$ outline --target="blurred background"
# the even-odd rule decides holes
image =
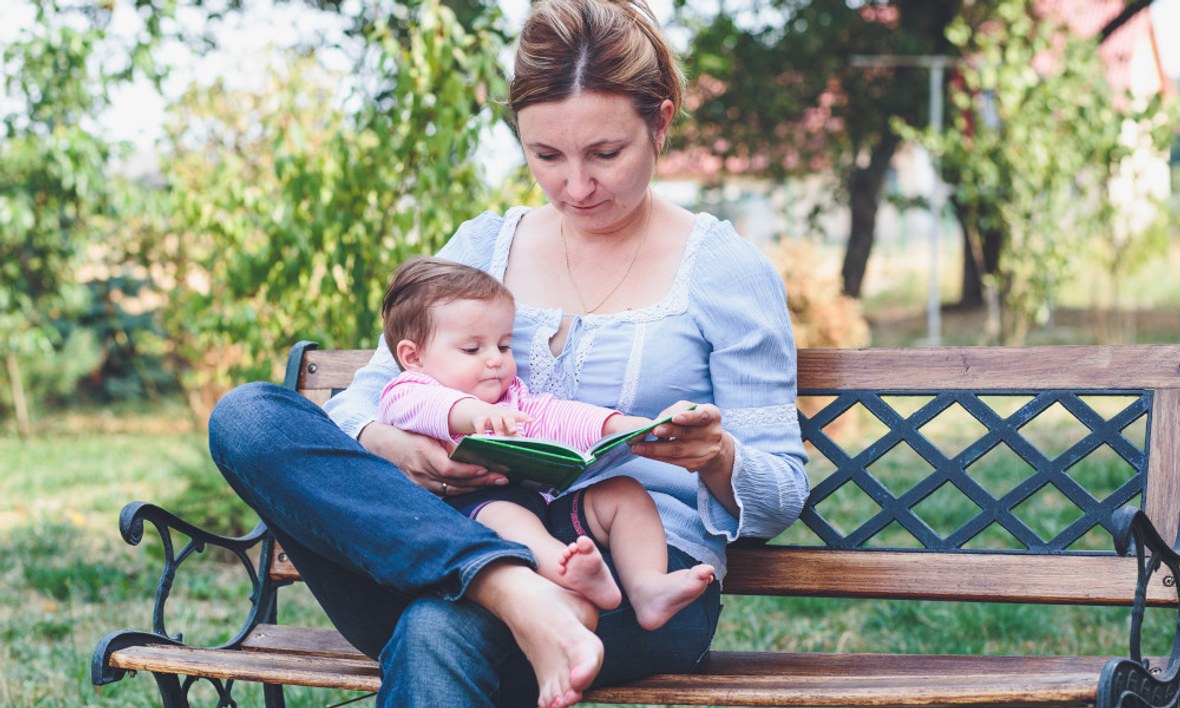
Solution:
[[[256,520],[224,487],[204,448],[204,419],[222,392],[247,379],[279,380],[285,349],[301,338],[342,349],[374,346],[384,283],[402,259],[437,250],[461,222],[487,209],[541,202],[504,118],[505,72],[527,0],[432,0],[0,0],[0,501],[0,680],[0,705],[154,705],[154,690],[143,677],[94,693],[86,671],[90,648],[108,628],[147,625],[156,566],[118,540],[115,518],[125,501],[148,499],[220,532],[243,532]],[[1180,341],[1180,108],[1180,0],[747,0],[696,2],[662,0],[651,7],[683,55],[691,100],[660,167],[656,190],[688,208],[717,213],[766,250],[783,274],[800,347],[839,347]],[[805,608],[817,624],[800,627],[791,604],[755,612],[783,618],[766,645],[815,647],[917,641],[903,617]],[[213,575],[188,588],[190,621],[222,637],[226,599],[240,593],[230,570],[215,563]],[[958,641],[995,634],[997,615],[966,621]],[[295,694],[293,705],[323,705],[322,694]],[[1044,621],[1013,619],[1028,630]]]

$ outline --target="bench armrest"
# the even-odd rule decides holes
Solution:
[[[1141,640],[1148,586],[1154,573],[1162,566],[1167,566],[1180,601],[1180,588],[1175,581],[1180,575],[1180,556],[1174,546],[1164,541],[1144,511],[1126,507],[1113,514],[1112,531],[1116,552],[1120,555],[1126,555],[1133,550],[1138,560],[1138,576],[1132,610],[1129,659],[1113,659],[1106,664],[1100,678],[1096,708],[1117,708],[1135,706],[1173,705],[1180,690],[1180,631],[1176,636],[1166,667],[1153,666],[1142,654]]]
[[[259,623],[274,621],[276,615],[275,588],[289,583],[272,581],[267,571],[274,543],[273,536],[261,521],[250,533],[238,537],[222,536],[202,529],[153,504],[138,501],[127,504],[120,513],[119,528],[123,538],[129,545],[138,545],[143,539],[145,523],[149,523],[156,528],[163,546],[163,566],[156,590],[151,632],[127,630],[112,633],[103,638],[95,649],[92,666],[92,680],[99,685],[119,680],[123,672],[109,667],[110,653],[124,647],[150,643],[183,644],[183,633],[169,634],[166,622],[167,604],[178,569],[190,558],[203,552],[209,546],[225,549],[235,556],[244,568],[251,582],[251,606],[238,632],[227,642],[214,648],[237,648]],[[261,573],[248,553],[259,546]],[[178,551],[173,532],[181,534],[189,539]]]

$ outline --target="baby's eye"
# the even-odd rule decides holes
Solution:
[[[511,346],[509,345],[500,345],[498,348],[501,353],[507,353],[511,351]]]
[[[473,347],[461,347],[461,351],[468,354],[474,354],[478,353],[479,349],[480,348],[472,346]]]

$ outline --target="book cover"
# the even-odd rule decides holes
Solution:
[[[672,419],[670,415],[636,429],[620,432],[600,439],[585,453],[557,441],[528,437],[479,434],[465,436],[451,453],[450,458],[462,462],[479,465],[506,476],[514,482],[531,488],[558,493],[567,489],[577,478],[587,473],[599,473],[615,468],[633,457],[629,443],[640,437],[646,438],[653,428]]]

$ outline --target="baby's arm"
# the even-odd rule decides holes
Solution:
[[[617,413],[607,418],[603,426],[602,436],[612,435],[616,433],[639,428],[648,425],[652,423],[652,419],[639,416],[629,416],[621,413]]]
[[[612,416],[605,421],[603,428],[603,436],[611,435],[615,433],[639,428],[651,424],[653,419],[637,416],[630,416],[619,413]],[[664,418],[682,410],[690,408],[693,404],[681,401],[668,407],[659,414],[656,419]]]
[[[532,422],[532,418],[526,413],[487,403],[474,398],[465,398],[455,402],[450,410],[448,420],[449,429],[452,436],[490,432],[500,435],[516,435],[518,431],[517,425]]]

